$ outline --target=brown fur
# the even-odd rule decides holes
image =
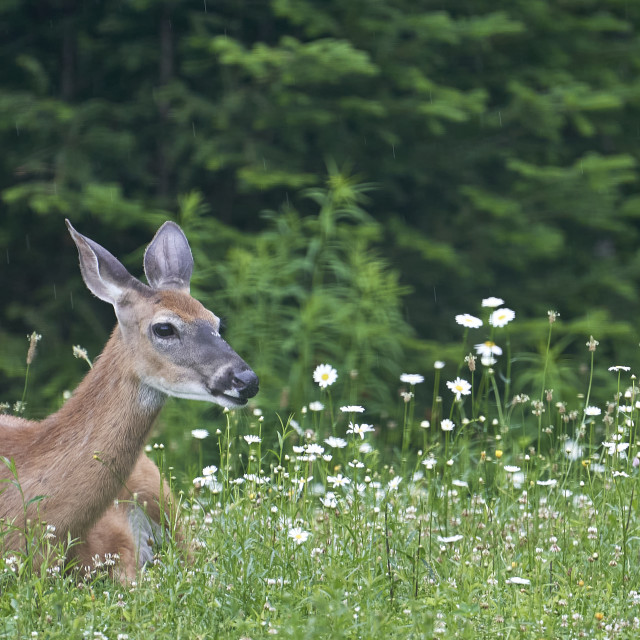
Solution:
[[[165,525],[180,541],[175,502],[156,465],[143,454],[144,444],[167,395],[203,400],[231,407],[243,406],[258,390],[258,379],[245,362],[218,336],[219,319],[188,294],[193,263],[187,240],[177,225],[168,221],[162,226],[145,252],[145,271],[151,287],[138,282],[106,249],[78,233],[67,223],[80,255],[80,267],[87,287],[99,298],[113,305],[119,321],[104,349],[71,398],[58,411],[40,422],[0,415],[0,454],[15,464],[17,484],[7,466],[0,463],[0,468],[0,499],[0,554],[9,551],[32,553],[36,568],[41,564],[46,546],[31,534],[44,524],[54,527],[55,538],[62,543],[73,540],[65,555],[83,569],[92,568],[116,553],[121,559],[113,572],[124,582],[132,580],[139,568],[152,557],[150,538]],[[171,339],[164,338],[154,330],[167,324],[172,328]],[[38,548],[29,548],[32,539]]]

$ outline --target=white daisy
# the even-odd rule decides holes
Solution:
[[[333,384],[337,379],[338,375],[336,370],[330,364],[321,364],[316,367],[313,374],[313,379],[321,388],[325,388]]]
[[[452,431],[456,427],[455,426],[454,422],[448,419],[445,419],[441,421],[441,429],[446,432],[448,431]]]
[[[585,415],[590,416],[597,416],[601,414],[601,410],[599,407],[593,406],[587,406],[584,411]]]
[[[325,439],[325,443],[329,446],[333,448],[343,448],[347,446],[347,442],[344,439],[332,436]]]
[[[366,433],[374,431],[374,427],[372,425],[364,424],[358,424],[350,423],[346,433],[349,434],[359,435],[363,440]]]
[[[503,327],[510,322],[515,318],[515,312],[512,310],[507,308],[503,308],[495,311],[490,315],[489,322],[492,326],[497,327]]]
[[[627,366],[618,365],[616,366],[612,366],[608,368],[608,371],[616,371],[614,372],[622,371],[629,372],[631,368]]]
[[[475,350],[480,356],[490,358],[497,355],[497,356],[502,355],[502,349],[493,342],[491,341],[484,341],[486,342],[474,345]]]
[[[419,374],[410,374],[404,373],[400,375],[400,381],[413,386],[420,383],[424,382],[424,377]]]
[[[259,436],[253,435],[246,435],[242,437],[244,438],[244,439],[249,445],[259,443],[261,442],[261,438]]]
[[[402,476],[396,476],[390,480],[388,484],[388,490],[390,491],[396,491],[399,485],[402,480]]]
[[[208,437],[209,436],[209,432],[205,429],[195,429],[191,431],[191,433],[192,437],[196,439],[204,439]]]
[[[455,316],[455,321],[459,324],[468,328],[478,328],[483,325],[483,321],[476,317],[469,314],[460,314]]]
[[[514,576],[504,581],[508,584],[526,585],[530,585],[530,580],[528,579],[517,576]]]
[[[340,411],[344,413],[362,413],[366,410],[361,406],[355,405],[346,405],[348,406],[344,406],[340,407]]]
[[[318,412],[323,410],[324,408],[324,404],[318,401],[312,401],[314,402],[310,402],[308,407],[310,411]]]
[[[471,392],[471,387],[470,383],[463,379],[458,377],[453,381],[447,381],[446,384],[449,389],[456,395],[456,400],[460,400],[462,395],[469,395]]]
[[[436,360],[433,365],[435,369],[441,369],[445,367],[445,362],[440,360]]]
[[[494,297],[490,297],[482,300],[482,307],[497,307],[503,304],[504,304],[504,300],[500,298]]]
[[[327,481],[332,484],[333,489],[334,488],[348,485],[351,482],[349,478],[344,477],[340,472],[337,476],[327,476]]]
[[[304,530],[300,527],[294,527],[289,530],[288,534],[290,538],[291,538],[299,545],[307,541],[308,537],[309,537],[310,533]]]
[[[446,537],[438,536],[438,541],[442,543],[448,544],[449,543],[454,543],[464,539],[464,536],[460,534],[456,534],[456,535]]]
[[[512,465],[506,465],[503,467],[505,472],[510,473],[516,473],[520,471],[520,467]]]

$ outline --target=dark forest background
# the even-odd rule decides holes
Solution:
[[[115,321],[111,310],[84,289],[64,218],[123,260],[132,273],[140,277],[142,250],[162,221],[171,217],[184,227],[195,254],[194,293],[228,323],[227,338],[261,375],[261,404],[286,412],[320,396],[310,377],[314,366],[327,360],[340,371],[335,399],[358,399],[383,419],[398,403],[398,375],[405,370],[430,376],[435,358],[447,361],[446,375],[454,376],[465,352],[455,313],[480,314],[479,301],[489,295],[502,297],[518,316],[510,327],[515,371],[522,364],[521,385],[534,385],[543,367],[550,308],[560,312],[547,384],[561,383],[564,394],[585,389],[588,335],[600,340],[598,357],[603,364],[639,365],[640,195],[637,187],[640,144],[640,4],[623,0],[454,0],[444,3],[421,0],[193,0],[2,0],[0,12],[0,401],[14,402],[22,397],[28,332],[44,335],[30,373],[27,415],[37,418],[55,408],[83,374],[83,363],[73,358],[70,346],[81,343],[95,358]],[[217,410],[176,401],[173,412],[194,425]]]

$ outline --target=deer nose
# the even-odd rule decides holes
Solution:
[[[233,375],[232,382],[233,388],[244,398],[250,398],[256,395],[259,389],[259,380],[256,374],[251,369],[247,369]]]

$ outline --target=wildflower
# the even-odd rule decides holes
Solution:
[[[215,465],[212,465],[204,467],[203,472],[202,471],[204,477],[216,475],[215,474],[218,470]]]
[[[586,345],[591,352],[595,351],[597,346],[599,345],[599,341],[595,340],[593,336],[590,336],[590,338]]]
[[[333,488],[345,486],[351,483],[350,479],[345,477],[340,473],[336,476],[327,476],[327,481],[332,484]]]
[[[556,321],[557,317],[561,314],[559,312],[552,310],[548,310],[548,315],[549,323],[552,324]]]
[[[324,442],[329,446],[333,448],[343,448],[347,446],[347,442],[344,439],[332,436],[326,438]]]
[[[437,460],[432,456],[429,456],[429,457],[423,460],[422,463],[427,469],[427,470],[431,470],[435,468],[437,464]]]
[[[306,531],[299,527],[294,527],[289,530],[288,534],[290,538],[291,538],[299,545],[305,542],[308,538],[310,534]]]
[[[318,401],[312,401],[314,402],[310,402],[308,407],[310,411],[318,412],[323,410],[324,408],[324,404]]]
[[[337,379],[338,375],[336,370],[330,364],[321,364],[316,367],[313,374],[314,381],[323,389],[333,384]]]
[[[335,494],[332,492],[328,492],[324,497],[320,497],[321,502],[325,508],[333,509],[337,508],[338,504]]]
[[[430,428],[430,421],[428,420],[424,420],[420,422],[420,427],[424,429],[426,429]]]
[[[470,383],[458,377],[453,381],[447,381],[447,386],[456,396],[456,400],[460,400],[462,395],[469,395],[471,392],[471,387]]]
[[[512,577],[506,580],[506,584],[528,585],[530,585],[530,580],[528,579],[517,576],[512,576]]]
[[[565,442],[564,450],[565,454],[569,460],[573,461],[577,460],[581,457],[583,452],[582,447],[575,441],[570,439]]]
[[[447,544],[450,543],[454,543],[459,541],[463,539],[465,537],[464,536],[460,534],[456,534],[456,535],[446,537],[438,536],[438,542]]]
[[[389,481],[388,486],[388,490],[391,491],[396,491],[399,485],[402,480],[402,476],[396,476]]]
[[[346,433],[349,434],[359,435],[361,439],[364,439],[364,435],[368,432],[374,431],[373,425],[363,424],[357,425],[359,424],[350,423]]]
[[[424,382],[424,377],[419,374],[410,374],[404,373],[400,375],[400,381],[413,386],[420,383]]]
[[[445,362],[440,360],[436,360],[433,365],[435,369],[440,369],[444,368],[445,364]]]
[[[500,459],[502,457],[503,453],[503,451],[498,449],[498,450],[495,451],[495,454],[496,458]]]
[[[515,312],[508,308],[503,308],[495,311],[490,315],[489,322],[492,326],[501,328],[505,326],[515,318]]]
[[[441,429],[446,432],[448,431],[452,431],[456,427],[455,426],[454,422],[448,419],[445,419],[441,421]]]
[[[548,479],[546,480],[539,480],[535,483],[540,486],[549,486],[551,487],[556,485],[557,483],[557,479]]]
[[[470,372],[474,372],[476,368],[476,356],[475,356],[471,353],[466,356],[465,355],[464,361],[468,366]]]
[[[482,307],[497,307],[505,303],[501,298],[494,297],[490,297],[482,300]]]
[[[511,465],[506,465],[503,467],[505,472],[510,473],[516,473],[520,471],[520,467]]]
[[[495,355],[499,356],[502,355],[502,349],[493,342],[491,341],[486,341],[486,342],[474,345],[477,353],[482,357],[488,357],[490,358]]]
[[[455,321],[459,324],[468,328],[480,328],[483,324],[482,320],[469,314],[461,314],[455,316]]]
[[[629,446],[629,442],[603,442],[603,447],[608,448],[608,455],[613,455],[616,453],[621,453],[627,455],[624,453]]]
[[[361,406],[357,405],[346,405],[348,406],[344,406],[340,407],[340,411],[344,413],[362,413],[366,410]]]
[[[627,372],[630,371],[630,367],[626,366],[618,365],[616,366],[612,366],[608,368],[608,371],[619,372],[619,371],[623,371]],[[587,345],[588,347],[588,342]]]
[[[371,453],[373,450],[373,448],[369,443],[365,442],[360,445],[359,449],[358,449],[360,453],[365,454],[365,455]]]
[[[30,365],[35,357],[36,351],[37,343],[41,340],[42,336],[34,331],[32,334],[28,335],[27,338],[29,341],[29,347],[26,361],[27,365]]]
[[[209,436],[209,432],[205,429],[195,429],[191,431],[191,434],[193,438],[201,440],[206,438]]]
[[[587,406],[584,411],[585,415],[590,416],[597,416],[601,414],[601,410],[599,407],[591,406]]]
[[[246,435],[242,437],[244,438],[244,439],[249,445],[259,443],[261,442],[261,438],[259,436],[253,435]]]

